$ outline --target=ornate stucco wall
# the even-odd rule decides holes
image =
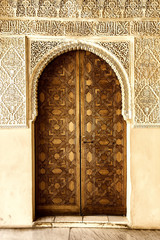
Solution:
[[[89,50],[100,56],[108,62],[115,71],[121,84],[123,103],[123,115],[128,123],[128,135],[127,140],[128,154],[127,158],[128,166],[128,216],[131,227],[160,228],[160,209],[159,205],[160,199],[159,186],[160,158],[159,145],[160,131],[159,127],[160,123],[160,23],[160,0],[154,0],[27,0],[0,0],[0,128],[0,145],[2,149],[0,153],[0,169],[3,169],[3,173],[0,177],[0,190],[1,194],[0,205],[0,226],[8,226],[31,225],[34,213],[34,195],[32,191],[34,187],[34,174],[33,134],[31,123],[36,115],[36,96],[38,77],[48,62],[63,52],[73,49],[84,49]],[[22,210],[18,210],[21,205],[27,206]]]

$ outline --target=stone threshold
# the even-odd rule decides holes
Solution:
[[[62,228],[69,227],[74,228],[85,227],[90,228],[88,227],[99,228],[128,228],[128,219],[124,216],[55,216],[49,217],[51,216],[47,217],[43,217],[39,218],[33,223],[33,227],[38,228],[44,227],[55,228]]]

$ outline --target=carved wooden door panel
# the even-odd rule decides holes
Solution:
[[[77,80],[77,71],[79,75],[79,67],[76,63],[76,52],[70,52],[60,56],[53,61],[46,67],[39,80],[38,95],[38,109],[39,113],[35,124],[36,128],[36,180],[37,184],[36,201],[36,209],[37,215],[50,214],[72,213],[79,214],[80,212],[80,181],[79,136],[79,83]]]
[[[36,209],[37,215],[72,214],[80,214],[84,215],[97,214],[114,214],[121,215],[125,214],[126,208],[126,137],[126,125],[121,114],[121,92],[119,82],[115,74],[109,65],[103,60],[91,53],[83,51],[73,51],[64,54],[52,61],[45,69],[40,78],[38,90],[38,109],[39,113],[35,124],[36,142]]]
[[[115,74],[109,65],[103,60],[92,53],[83,51],[80,58],[81,74],[81,133],[82,137],[81,146],[82,151],[81,156],[81,193],[82,191],[81,201],[82,215],[99,214],[124,215],[126,212],[126,137],[126,125],[121,114],[122,103],[121,100],[121,91],[119,82]]]

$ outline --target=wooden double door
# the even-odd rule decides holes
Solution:
[[[44,70],[39,80],[38,93],[38,116],[35,123],[36,167],[36,213],[40,216],[44,215],[71,214],[90,215],[99,214],[124,215],[126,211],[126,125],[121,114],[122,103],[121,100],[121,90],[119,82],[114,72],[106,62],[97,56],[89,52],[83,51],[71,51],[60,56],[53,60]]]

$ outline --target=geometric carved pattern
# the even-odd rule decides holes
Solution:
[[[79,18],[77,17],[86,18],[97,18],[101,17],[108,18],[116,18],[118,19],[122,17],[125,18],[130,18],[137,17],[141,18],[143,16],[152,18],[153,17],[160,17],[160,0],[148,0],[144,1],[138,0],[82,0],[13,0],[1,0],[0,5],[0,16],[6,16],[10,17],[14,16],[21,17],[25,16],[26,17],[51,17],[66,18],[64,17],[73,18]]]
[[[73,18],[77,17],[77,5],[75,0],[61,0],[60,7],[59,16],[63,18],[68,17],[73,17]]]
[[[26,126],[26,93],[25,70],[25,39],[22,37],[14,37],[8,38],[3,36],[0,40],[0,49],[3,49],[0,54],[0,127],[21,126]]]
[[[143,12],[142,11],[142,1],[140,0],[126,0],[125,2],[125,6],[124,17],[128,18],[129,17],[142,17]]]
[[[10,17],[14,16],[14,11],[15,3],[12,3],[15,1],[9,0],[1,0],[0,3],[0,16],[6,16]]]
[[[83,51],[73,51],[64,54],[53,60],[45,69],[40,77],[38,90],[39,112],[36,122],[36,155],[37,177],[37,211],[41,214],[74,213],[80,214],[80,201],[82,201],[82,214],[125,214],[125,183],[126,179],[125,164],[125,123],[121,114],[122,103],[121,100],[121,90],[119,82],[114,72],[108,64],[102,59],[91,53]],[[81,149],[82,160],[79,163],[79,150]],[[79,134],[81,134],[81,148],[79,148]],[[82,188],[82,196],[79,187],[80,183]],[[81,115],[80,125],[79,126],[79,115]],[[81,95],[79,100],[79,91],[80,89]],[[80,167],[82,175],[80,177]],[[81,101],[81,107],[78,106]]]
[[[125,122],[121,114],[122,105],[121,98],[121,90],[119,82],[114,72],[108,64],[97,56],[91,53],[83,51],[80,58],[82,63],[81,67],[82,81],[81,107],[82,111],[81,129],[82,133],[82,183],[82,212],[84,215],[89,214],[125,214],[126,203],[125,200],[126,191],[125,186],[125,158],[126,154],[125,141],[126,127]]]
[[[81,17],[83,18],[87,17],[88,18],[98,18],[99,16],[99,0],[83,0],[82,3],[82,8]]]
[[[53,60],[44,70],[40,78],[38,88],[38,106],[39,113],[35,123],[36,129],[36,162],[37,172],[36,176],[37,184],[36,202],[37,212],[48,214],[66,212],[79,213],[79,183],[80,179],[79,174],[79,142],[76,137],[79,138],[77,122],[78,120],[76,117],[78,113],[77,98],[79,95],[76,91],[78,84],[76,80],[76,52],[70,52],[60,56]]]
[[[31,17],[35,16],[35,8],[33,4],[34,2],[34,0],[17,0],[17,9],[16,16],[19,17],[27,16]]]
[[[125,41],[125,42],[120,41],[122,42],[102,42],[97,44],[99,44],[107,49],[111,52],[116,56],[118,57],[118,58],[121,62],[126,70],[129,76],[129,65],[130,67],[129,60],[129,42]]]
[[[154,124],[155,125],[160,123],[160,104],[159,106],[160,98],[160,39],[136,39],[135,48],[135,105],[135,125],[150,125]]]
[[[39,4],[38,15],[37,13],[38,17],[56,17],[57,13],[56,8],[56,1],[54,0],[50,1],[46,0],[39,0]]]
[[[47,54],[58,45],[65,43],[59,39],[56,39],[56,41],[38,41],[32,40],[31,43],[31,73],[33,72],[34,68],[39,61],[43,58],[45,54]],[[114,55],[118,57],[119,60],[122,64],[126,70],[129,75],[129,42],[127,41],[123,42],[121,41],[119,42],[98,42],[96,43],[102,46],[106,49],[113,53]]]
[[[121,4],[120,0],[106,0],[104,1],[103,16],[105,18],[117,18],[115,17],[119,18],[122,17]]]
[[[160,0],[147,0],[146,5],[146,12],[145,16],[148,17],[160,17]]]
[[[46,54],[51,50],[61,43],[63,42],[57,40],[55,41],[32,41],[31,44],[31,60],[30,58],[31,64],[31,74],[34,69],[34,68],[36,65],[44,56]]]

